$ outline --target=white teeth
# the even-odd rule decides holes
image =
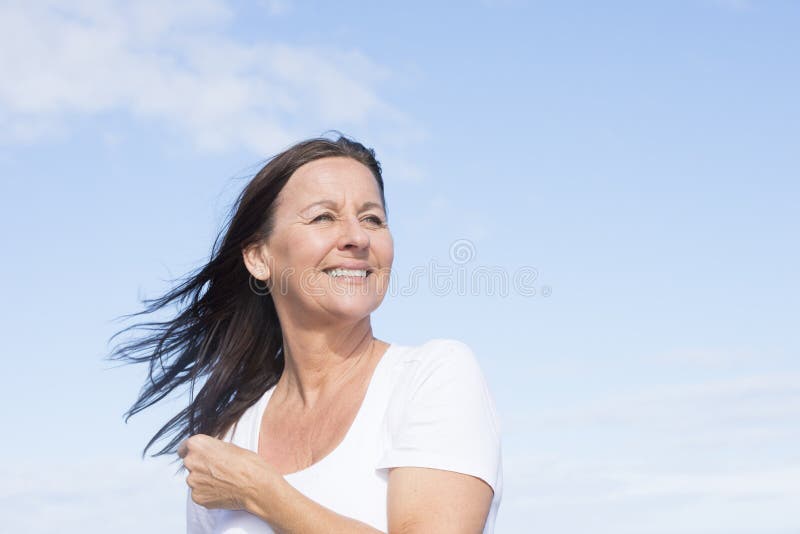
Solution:
[[[354,276],[367,277],[367,270],[335,269],[329,271],[325,271],[332,277],[343,276]]]

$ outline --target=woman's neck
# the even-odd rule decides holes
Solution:
[[[298,328],[283,328],[285,368],[274,393],[284,400],[292,398],[302,403],[304,408],[313,409],[320,399],[330,398],[334,394],[344,385],[361,377],[363,371],[386,344],[373,337],[369,317],[347,328],[330,328],[324,331]]]

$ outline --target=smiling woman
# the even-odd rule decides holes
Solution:
[[[281,291],[270,291],[283,331],[314,331],[329,328],[340,321],[355,325],[362,322],[359,332],[363,335],[364,319],[379,306],[388,287],[393,255],[393,242],[386,219],[381,187],[370,169],[360,162],[349,157],[325,157],[305,164],[297,169],[277,197],[269,237],[244,250],[244,261],[250,273],[273,288],[272,273],[279,274]]]
[[[476,357],[467,345],[455,340],[434,339],[418,346],[404,346],[374,338],[369,316],[380,306],[388,287],[395,251],[387,217],[381,168],[372,150],[342,136],[335,139],[318,138],[301,142],[270,160],[238,197],[222,239],[216,241],[210,262],[194,275],[134,316],[159,310],[171,302],[190,303],[173,321],[129,326],[156,328],[154,334],[115,349],[112,359],[150,364],[150,377],[128,417],[152,405],[182,386],[191,386],[192,402],[160,429],[144,449],[170,434],[172,439],[157,454],[179,453],[188,472],[187,533],[404,532],[491,533],[502,494],[501,442],[494,405]]]

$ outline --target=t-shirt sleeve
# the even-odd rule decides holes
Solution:
[[[426,349],[406,383],[394,394],[387,413],[388,429],[388,442],[378,463],[378,468],[409,466],[442,469],[471,475],[482,479],[496,491],[501,467],[501,445],[499,424],[493,400],[478,361],[469,346],[457,340],[433,340],[424,345]]]

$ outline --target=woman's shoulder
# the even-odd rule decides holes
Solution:
[[[474,352],[469,345],[459,340],[450,338],[432,338],[419,345],[407,346],[398,346],[402,349],[400,357],[402,361],[407,363],[414,362],[425,364],[434,364],[438,362],[459,361],[475,361],[476,357]]]
[[[479,377],[483,375],[480,364],[475,353],[469,345],[459,340],[450,338],[432,338],[419,345],[407,346],[400,346],[394,368],[399,378],[416,382],[427,381],[432,375],[447,376],[452,377],[456,375]]]
[[[475,354],[469,345],[461,341],[447,338],[435,338],[408,350],[403,360],[410,365],[398,366],[396,386],[389,404],[385,421],[388,429],[387,447],[378,465],[379,468],[410,466],[439,468],[473,475],[483,479],[494,489],[499,490],[500,427],[494,402]]]

